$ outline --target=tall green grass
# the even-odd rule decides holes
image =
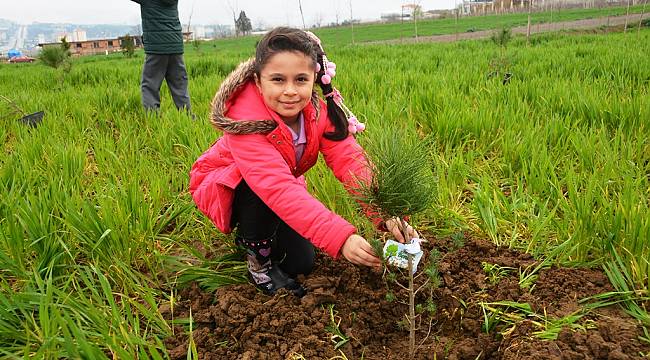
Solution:
[[[0,350],[5,357],[77,358],[82,357],[153,358],[166,357],[161,340],[172,331],[156,309],[170,300],[178,281],[201,279],[207,288],[242,280],[234,270],[219,278],[220,259],[230,262],[231,257],[202,259],[205,254],[184,249],[203,248],[219,253],[225,238],[195,209],[187,191],[189,166],[220,135],[208,125],[209,103],[220,82],[237,63],[252,54],[251,39],[243,39],[241,47],[234,42],[232,50],[207,46],[186,56],[193,107],[198,122],[175,109],[163,85],[163,107],[158,115],[145,115],[139,102],[139,81],[143,58],[95,57],[77,59],[61,87],[54,71],[41,65],[0,66],[0,94],[10,97],[27,112],[46,110],[44,122],[35,129],[6,118],[0,129]],[[327,47],[331,58],[338,63],[336,82],[348,104],[369,126],[358,141],[367,142],[384,123],[396,124],[430,139],[431,165],[438,177],[436,205],[413,221],[442,237],[465,230],[504,246],[523,249],[557,264],[602,264],[627,304],[648,291],[650,154],[648,121],[650,117],[650,32],[644,29],[638,38],[635,34],[565,36],[549,34],[534,37],[528,47],[523,39],[515,38],[506,51],[513,77],[507,85],[489,75],[489,62],[499,51],[490,41],[400,46]],[[372,237],[372,228],[321,162],[307,176],[314,195]],[[641,320],[649,318],[638,306],[629,305]]]

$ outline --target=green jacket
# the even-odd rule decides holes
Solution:
[[[182,54],[184,51],[182,29],[179,19],[177,4],[179,0],[131,0],[140,4],[144,47],[147,54]]]

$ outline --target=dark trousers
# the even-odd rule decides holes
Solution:
[[[271,243],[271,258],[274,262],[278,262],[281,269],[288,275],[294,277],[299,274],[309,274],[314,267],[315,251],[311,242],[301,236],[280,219],[249,187],[243,179],[235,191],[232,216],[237,229],[237,237],[250,241],[259,241],[270,239]]]
[[[160,90],[163,79],[166,80],[169,89],[174,102],[177,108],[191,111],[190,100],[188,89],[188,78],[183,58],[183,54],[173,54],[169,55],[159,54],[146,54],[145,62],[142,73],[141,84],[142,104],[146,110],[157,110],[160,106]]]

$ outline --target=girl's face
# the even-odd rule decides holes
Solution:
[[[283,51],[272,55],[256,77],[256,84],[261,93],[266,104],[279,115],[285,123],[291,124],[297,120],[300,112],[307,106],[312,94],[315,78],[315,71],[312,59],[300,52],[294,51]]]

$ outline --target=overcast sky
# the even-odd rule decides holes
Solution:
[[[139,5],[129,0],[0,0],[0,17],[23,24],[38,22],[70,23],[81,24],[138,24],[140,20]],[[254,25],[282,25],[301,26],[301,21],[298,6],[298,0],[179,0],[179,10],[181,21],[186,24],[191,17],[191,24],[232,24],[232,10],[244,10]],[[352,12],[355,19],[368,19],[379,18],[382,13],[400,12],[400,5],[406,3],[419,3],[424,10],[453,8],[456,0],[301,0],[306,24],[313,24],[320,18],[322,24],[336,21],[337,13],[340,21],[350,17],[350,2],[352,6]]]

